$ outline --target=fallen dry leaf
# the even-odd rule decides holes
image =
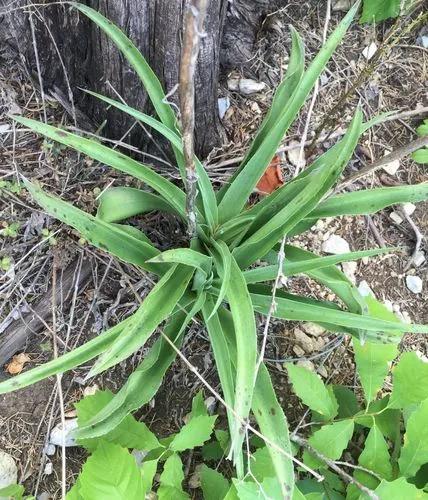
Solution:
[[[266,195],[270,194],[278,188],[282,186],[284,182],[280,165],[280,159],[279,155],[275,155],[262,177],[260,179],[256,186],[256,191],[260,194]]]
[[[27,362],[31,361],[31,359],[28,355],[24,353],[20,353],[20,354],[13,356],[12,361],[8,364],[5,366],[6,372],[12,375],[15,375],[20,373]]]

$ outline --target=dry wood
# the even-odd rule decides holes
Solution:
[[[24,348],[30,337],[39,333],[46,328],[46,322],[52,318],[53,287],[51,286],[32,309],[30,313],[26,314],[23,318],[15,321],[6,329],[0,337],[0,366],[6,363],[15,353]],[[55,289],[56,302],[62,301],[66,304],[76,286],[82,289],[87,283],[91,274],[91,264],[87,261],[83,262],[79,273],[76,273],[78,262],[74,260],[58,278]]]

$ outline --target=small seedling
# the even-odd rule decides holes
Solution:
[[[43,228],[41,232],[42,236],[47,240],[48,240],[50,245],[54,247],[57,243],[57,239],[53,236],[54,234],[55,233],[47,228]]]
[[[20,227],[20,224],[16,222],[17,223],[8,224],[6,221],[3,225],[3,229],[0,230],[0,235],[7,237],[15,238],[18,236],[18,232]]]

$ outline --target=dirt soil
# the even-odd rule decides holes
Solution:
[[[58,102],[48,96],[42,101],[38,86],[19,68],[0,66],[0,226],[9,227],[16,222],[17,236],[0,236],[0,258],[10,258],[10,269],[0,271],[0,335],[30,312],[47,290],[55,273],[58,278],[71,262],[76,268],[76,281],[83,266],[90,266],[90,277],[84,286],[53,304],[56,318],[47,320],[44,331],[30,336],[23,350],[30,358],[25,370],[52,358],[54,337],[60,354],[93,337],[133,312],[153,285],[153,277],[138,271],[89,246],[73,231],[41,212],[21,187],[20,175],[39,181],[46,188],[88,211],[95,211],[97,194],[113,182],[129,184],[130,180],[101,165],[26,132],[18,131],[6,115],[10,112],[43,119],[43,108],[50,122],[72,125],[72,121]],[[321,47],[325,18],[325,2],[293,2],[267,18],[259,34],[254,55],[247,65],[224,77],[220,95],[231,101],[223,121],[230,142],[210,155],[208,167],[211,176],[220,184],[234,171],[233,159],[242,155],[269,105],[273,93],[285,70],[291,42],[288,26],[291,22],[304,38],[308,60]],[[416,241],[413,223],[424,237],[428,236],[428,203],[420,203],[410,218],[398,224],[391,219],[391,208],[369,217],[341,218],[322,222],[293,243],[320,253],[322,243],[332,234],[340,235],[349,243],[351,250],[362,250],[383,245],[400,247],[401,251],[360,261],[355,271],[356,284],[366,281],[376,296],[404,319],[428,324],[428,262],[408,266]],[[19,476],[32,494],[46,494],[42,498],[59,498],[61,450],[49,456],[44,452],[50,429],[60,421],[57,382],[53,379],[15,393],[0,396],[0,448],[13,455],[19,467]],[[419,29],[404,35],[391,50],[384,53],[369,77],[341,108],[333,128],[330,124],[321,134],[334,133],[348,123],[356,104],[361,104],[366,120],[384,111],[409,111],[427,105],[428,50],[418,44]],[[273,321],[265,358],[274,376],[276,388],[292,428],[304,422],[305,411],[290,393],[284,368],[285,361],[298,361],[315,370],[326,380],[358,387],[349,339],[325,334],[312,339],[312,345],[303,349],[295,333],[304,326]],[[326,117],[332,116],[332,111],[368,63],[362,52],[374,42],[378,47],[387,37],[393,23],[385,23],[375,28],[354,24],[322,76],[318,95],[308,128],[309,140]],[[181,361],[175,361],[154,401],[137,413],[149,426],[163,437],[179,429],[201,384]],[[352,174],[366,164],[415,139],[415,129],[424,117],[416,114],[413,118],[397,119],[376,127],[365,135],[344,175]],[[65,376],[61,381],[67,417],[74,417],[73,404],[96,386],[117,391],[127,376],[144,356],[145,349],[103,376],[84,383],[89,366],[82,366]],[[345,189],[350,190],[424,182],[428,180],[426,168],[405,157],[394,176],[381,169]],[[185,230],[174,218],[151,214],[136,222],[161,249],[185,243]],[[206,333],[195,323],[186,338],[183,352],[210,382],[217,386],[215,368]],[[284,178],[291,179],[296,167],[296,150],[288,149],[301,139],[308,116],[309,102],[284,141],[286,152],[281,155]],[[237,75],[266,83],[263,92],[245,96],[227,89],[228,77]],[[330,298],[327,292],[311,281],[295,278],[287,283],[291,290],[311,296]],[[67,469],[70,482],[80,469],[85,454],[80,448],[68,448]],[[402,342],[402,350],[417,350],[428,356],[425,338],[407,335]],[[335,140],[334,136],[316,142],[305,162],[326,150]],[[415,295],[406,286],[407,275],[418,275],[423,281],[423,292]],[[329,32],[344,13],[334,11],[329,24]],[[191,472],[197,463],[196,454],[189,463]],[[0,371],[0,380],[9,376],[3,366]],[[419,250],[428,254],[425,238]],[[175,176],[171,171],[160,168],[164,174]]]

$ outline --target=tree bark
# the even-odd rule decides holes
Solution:
[[[5,61],[10,61],[13,54],[17,53],[36,82],[38,78],[35,53],[37,49],[41,70],[44,91],[64,96],[66,101],[71,88],[75,105],[98,125],[107,120],[103,133],[118,139],[128,130],[134,121],[114,109],[107,109],[104,104],[81,91],[79,87],[96,91],[117,99],[119,94],[129,105],[145,111],[151,110],[146,94],[137,77],[110,40],[103,34],[97,26],[67,4],[19,9],[30,3],[26,0],[0,0],[0,53]],[[271,0],[210,0],[205,25],[206,36],[201,40],[201,49],[196,71],[196,152],[203,157],[220,144],[223,137],[223,130],[218,117],[217,98],[220,63],[227,69],[244,64],[250,59],[260,22],[267,11],[274,8],[275,2]],[[172,92],[178,82],[183,12],[187,0],[84,0],[86,4],[101,12],[126,33],[141,51],[163,84],[166,93]],[[130,136],[133,143],[142,146],[147,146],[149,138],[136,127]],[[177,92],[173,92],[169,100],[177,103]],[[34,28],[33,36],[28,16],[32,17]],[[281,3],[286,0],[274,0]]]

